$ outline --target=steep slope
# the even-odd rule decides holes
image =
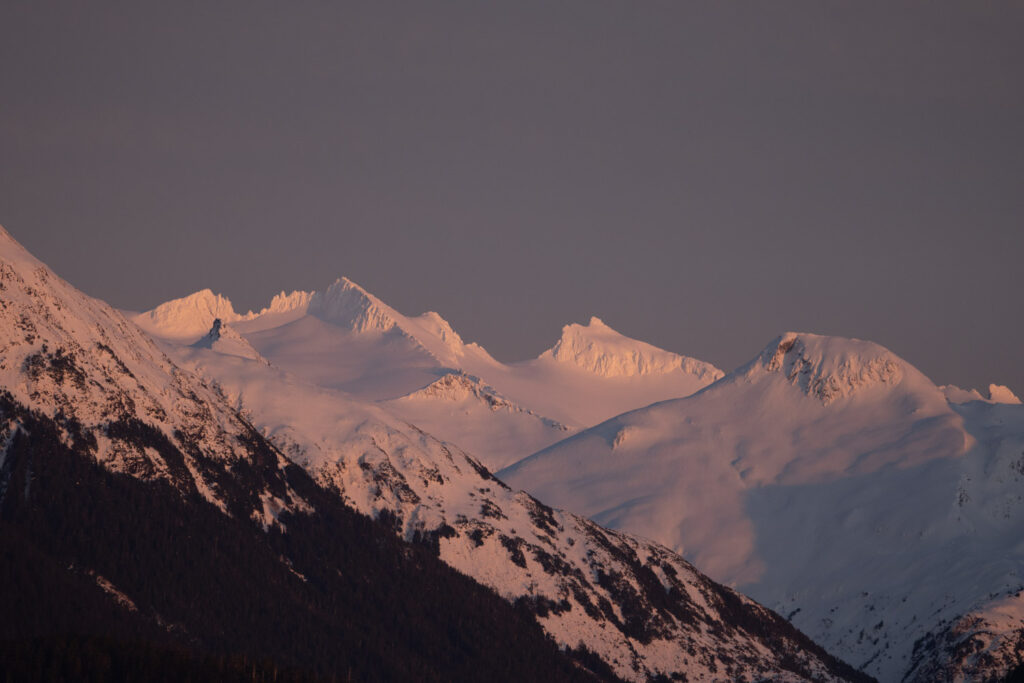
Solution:
[[[256,460],[267,456],[254,450],[251,427],[223,404],[215,390],[179,368],[137,328],[105,304],[81,294],[24,251],[6,232],[0,232],[0,290],[4,299],[0,317],[0,382],[13,403],[40,412],[61,424],[66,441],[85,444],[96,460],[112,471],[129,473],[143,480],[164,480],[185,492],[195,491],[219,508],[244,517],[263,515],[265,505],[280,510],[305,508],[304,501],[290,492],[283,473],[285,459]],[[240,492],[230,470],[245,467],[247,462],[266,468],[266,488]],[[137,434],[145,433],[149,446],[139,448]]]
[[[24,638],[96,636],[174,646],[201,655],[257,657],[333,679],[355,676],[361,680],[589,680],[594,677],[559,653],[528,614],[438,561],[430,546],[402,544],[391,529],[353,511],[272,446],[225,401],[219,390],[176,365],[132,324],[102,302],[87,297],[57,277],[0,229],[0,606],[0,642],[13,661],[33,645]],[[211,334],[196,352],[221,352],[226,336]],[[266,362],[233,354],[223,356],[267,369]]]
[[[949,644],[961,641],[974,614],[1003,614],[1021,585],[1017,570],[1024,552],[1017,544],[1024,515],[1015,462],[1024,452],[1020,407],[969,403],[954,410],[937,387],[908,363],[878,345],[857,340],[788,333],[769,344],[754,360],[693,396],[626,413],[531,456],[498,474],[512,485],[620,530],[648,536],[681,552],[717,579],[730,583],[779,611],[833,651],[884,680],[898,680],[906,674],[926,680],[936,672],[1005,672],[1020,660],[1019,626],[1002,617],[987,618],[998,642],[984,647],[1004,653],[987,662]],[[999,410],[1001,431],[981,426]]]
[[[508,489],[469,455],[434,438],[377,407],[358,402],[343,393],[312,385],[271,366],[194,347],[175,347],[174,352],[181,362],[212,378],[268,438],[356,509],[390,521],[404,538],[435,538],[441,560],[530,609],[559,644],[573,648],[583,644],[620,676],[639,681],[654,675],[684,675],[692,681],[768,677],[780,680],[855,677],[855,673],[830,659],[781,619],[710,580],[663,547],[602,528],[585,519],[546,506],[526,494]]]

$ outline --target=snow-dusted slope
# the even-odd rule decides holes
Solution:
[[[311,384],[272,366],[205,348],[179,346],[172,349],[181,362],[214,379],[250,420],[284,451],[354,507],[369,514],[394,518],[396,530],[407,538],[437,537],[441,559],[512,600],[524,600],[555,640],[569,648],[584,644],[626,678],[640,680],[657,673],[683,673],[691,680],[732,680],[740,676],[793,680],[812,675],[830,679],[852,673],[808,654],[810,645],[788,630],[788,624],[710,581],[675,554],[660,546],[601,528],[587,520],[549,507],[493,478],[474,458],[375,406],[360,402],[343,393]],[[483,396],[500,400],[472,379],[457,375],[429,390],[448,400],[454,396]]]
[[[907,671],[926,681],[938,670],[964,670],[970,678],[987,666],[947,647],[945,663],[937,664],[938,645],[928,650],[923,642],[947,643],[964,632],[963,614],[993,614],[988,623],[1008,625],[1006,605],[1022,586],[1024,497],[1017,492],[1023,484],[1024,418],[1021,407],[970,403],[952,408],[941,391],[911,365],[880,346],[864,341],[789,333],[773,341],[756,359],[691,397],[661,403],[617,417],[536,454],[498,474],[510,484],[610,526],[655,539],[678,550],[717,579],[737,586],[780,612],[833,651],[884,680],[899,680]],[[1020,658],[1015,639],[1022,631],[1019,623],[1008,632],[1007,656],[989,670],[1003,672]]]
[[[158,337],[178,342],[199,339],[218,317],[233,326],[264,357],[292,374],[325,388],[339,389],[363,399],[388,402],[389,409],[446,440],[478,453],[488,467],[499,468],[561,439],[569,431],[589,426],[623,411],[690,394],[721,376],[721,371],[708,364],[625,337],[594,317],[588,325],[567,325],[555,346],[535,360],[510,364],[498,363],[479,345],[464,342],[447,321],[432,311],[416,317],[403,315],[349,279],[341,278],[322,292],[280,294],[261,312],[236,315],[227,300],[205,291],[160,306],[134,319]],[[451,390],[439,391],[454,373],[474,376],[516,410],[495,410],[493,404],[463,397],[453,402]]]

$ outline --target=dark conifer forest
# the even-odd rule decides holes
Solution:
[[[5,418],[18,420],[0,475],[0,681],[42,680],[295,681],[586,681],[611,679],[583,650],[565,654],[544,634],[525,605],[514,605],[438,561],[431,542],[404,544],[383,524],[356,513],[316,485],[300,467],[288,467],[289,485],[316,508],[312,515],[284,515],[268,532],[252,520],[226,515],[197,495],[103,469],[90,455],[61,441],[57,423],[25,409],[6,395],[0,408]]]

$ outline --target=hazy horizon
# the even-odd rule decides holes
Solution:
[[[938,383],[982,389],[995,382],[1024,395],[1021,349],[1024,239],[1024,87],[1024,7],[944,3],[817,4],[517,3],[511,7],[452,2],[430,7],[375,2],[288,9],[271,3],[181,4],[167,8],[60,3],[0,8],[0,221],[23,245],[75,286],[122,309],[142,310],[207,287],[230,298],[239,311],[262,307],[280,290],[319,289],[346,275],[404,314],[438,311],[462,335],[506,362],[533,357],[557,341],[562,325],[597,316],[625,335],[732,370],[786,329],[870,339],[893,350]]]

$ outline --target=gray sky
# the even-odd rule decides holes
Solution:
[[[0,221],[28,248],[79,287],[120,307],[140,310],[206,286],[225,294],[241,309],[262,306],[276,290],[320,288],[344,273],[405,313],[438,310],[462,334],[506,361],[532,356],[554,343],[562,324],[598,315],[625,334],[732,369],[785,329],[870,338],[886,345],[941,383],[977,386],[999,381],[1024,395],[1024,3],[479,2],[48,3],[11,1],[0,5]]]

